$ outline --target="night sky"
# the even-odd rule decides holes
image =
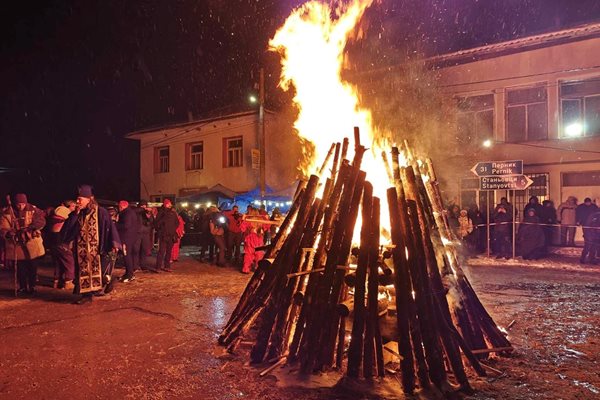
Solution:
[[[275,88],[279,71],[275,55],[266,51],[268,41],[294,6],[303,3],[297,0],[254,0],[66,1],[12,2],[3,8],[0,27],[0,85],[3,97],[0,110],[0,168],[12,168],[12,173],[0,173],[0,192],[27,191],[33,203],[43,206],[74,196],[78,183],[91,183],[100,197],[137,199],[139,187],[137,142],[123,140],[123,134],[134,130],[187,120],[189,112],[198,117],[211,110],[243,104],[253,89],[261,64],[267,69],[267,106],[276,109],[289,106],[289,98]],[[376,43],[383,64],[394,63],[417,53],[436,54],[580,24],[600,19],[600,2],[596,0],[383,0],[372,6],[363,22],[368,43]]]

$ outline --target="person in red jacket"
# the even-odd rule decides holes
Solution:
[[[235,265],[239,262],[241,250],[241,246],[243,239],[243,233],[241,229],[241,225],[243,216],[239,211],[238,205],[234,205],[231,210],[225,211],[222,214],[228,219],[227,241],[226,258],[233,261]]]
[[[264,241],[261,227],[256,227],[256,224],[245,222],[242,223],[242,229],[245,233],[244,244],[244,257],[242,273],[248,274],[255,268],[257,264],[264,256],[264,251],[258,251],[255,249],[264,245]]]
[[[171,255],[171,261],[173,262],[177,262],[178,260],[180,248],[181,240],[185,233],[185,223],[181,215],[178,215],[178,218],[179,224],[176,231],[177,235],[177,241],[174,243]]]

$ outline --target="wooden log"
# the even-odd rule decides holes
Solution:
[[[347,317],[351,316],[355,319],[356,318],[355,313],[355,297],[353,296],[338,304],[336,308],[339,315],[343,317]],[[377,307],[377,314],[380,315],[388,310],[389,305],[389,301],[384,298],[378,300]],[[364,298],[363,300],[363,306],[364,304]]]
[[[348,360],[347,375],[351,377],[358,378],[360,367],[362,361],[366,312],[365,298],[366,292],[366,280],[369,258],[369,244],[371,225],[364,222],[370,219],[372,211],[372,198],[373,188],[371,183],[365,181],[362,203],[362,224],[360,236],[360,244],[356,274],[354,298],[353,297],[354,309],[354,315],[351,338],[348,353]]]
[[[432,298],[433,294],[429,282],[425,257],[425,252],[421,238],[422,236],[417,213],[417,206],[415,200],[408,200],[407,203],[410,219],[411,234],[414,246],[415,255],[409,259],[409,264],[415,297],[415,301],[417,312],[428,368],[429,377],[436,387],[440,388],[444,387],[447,379],[443,359],[437,324],[435,322],[435,314]]]
[[[342,237],[338,247],[331,247],[334,249],[331,259],[336,265],[329,266],[334,268],[331,289],[324,316],[325,320],[329,322],[329,326],[324,329],[321,341],[322,345],[322,350],[318,368],[331,365],[333,364],[334,352],[340,318],[336,312],[335,308],[339,301],[341,295],[346,269],[341,269],[337,267],[343,265],[347,265],[350,253],[355,226],[358,214],[359,206],[362,196],[366,173],[358,170],[358,166],[353,165],[354,173],[354,181],[349,184],[347,188],[349,193],[340,205],[340,214],[339,224],[342,229],[341,233]],[[361,163],[357,159],[355,153],[355,162]],[[328,265],[330,259],[328,254]]]
[[[271,248],[265,253],[265,258],[273,258],[281,248],[287,237],[289,228],[295,220],[300,206],[304,199],[306,190],[307,189],[303,188],[299,190],[299,191],[290,209],[273,240]]]
[[[369,280],[373,276],[375,279],[373,285],[369,284],[369,291],[376,290],[376,294],[368,300],[375,300],[375,306],[368,305],[370,314],[375,313],[371,317],[373,322],[375,351],[377,370],[377,374],[380,378],[385,376],[385,370],[382,339],[379,322],[380,313],[378,307],[379,303],[378,294],[379,296],[378,270],[379,263],[374,263],[369,270]],[[381,215],[380,210],[380,199],[374,196],[371,221],[372,225],[371,238],[372,242],[371,246],[372,256],[373,260],[378,260],[379,256],[380,242],[380,219]]]
[[[276,287],[284,289],[287,273],[289,273],[300,244],[301,237],[312,207],[318,184],[319,178],[313,175],[310,178],[304,195],[293,227],[282,250],[282,255],[277,257],[274,262],[277,267],[275,282]],[[257,341],[251,352],[251,362],[255,363],[259,363],[263,361],[271,335],[274,323],[279,310],[280,293],[270,295],[269,302],[264,311],[257,337]]]
[[[327,166],[331,160],[332,155],[333,156],[336,146],[333,142],[321,166],[318,171],[317,176],[322,177],[324,172],[327,167]]]
[[[393,285],[395,277],[393,273],[392,274],[382,273],[378,273],[378,283],[380,286],[384,286]],[[356,273],[352,272],[344,276],[344,283],[349,287],[354,287],[356,283]]]
[[[395,188],[390,188],[387,192],[387,196],[389,208],[392,242],[395,246],[392,251],[393,255],[394,269],[394,285],[396,293],[396,301],[397,323],[398,335],[396,339],[398,343],[398,351],[400,355],[400,365],[402,373],[402,385],[404,393],[413,393],[415,386],[415,377],[414,362],[410,338],[409,311],[412,300],[411,295],[412,290],[410,282],[410,276],[407,257],[406,259],[406,244],[402,232],[402,227],[400,219],[400,212],[398,204],[398,195]]]
[[[508,347],[492,348],[476,349],[472,350],[472,353],[477,355],[480,354],[498,353],[501,352],[511,352],[515,349],[511,346]]]
[[[347,158],[347,154],[349,145],[349,141],[348,138],[344,138],[342,143],[342,147],[341,158],[343,160]]]
[[[286,286],[280,294],[276,304],[277,312],[276,323],[272,332],[268,356],[270,358],[279,357],[287,351],[287,346],[289,342],[288,334],[293,328],[296,318],[297,307],[290,308],[294,292],[298,289],[299,277],[288,278],[286,273],[286,277],[281,279],[281,284]],[[290,269],[293,272],[301,268],[305,261],[305,248],[313,246],[317,236],[317,230],[314,228],[316,219],[319,213],[321,203],[321,199],[315,199],[306,222],[299,248]]]
[[[322,306],[319,302],[319,293],[323,284],[324,274],[311,274],[309,278],[307,296],[303,304],[300,317],[304,325],[302,332],[295,336],[292,342],[293,347],[296,349],[295,355],[299,353],[302,355],[301,360],[301,370],[305,373],[312,371],[317,350],[315,344],[318,340],[320,326],[318,321],[322,312]],[[324,259],[327,251],[330,245],[330,241],[333,234],[334,223],[341,197],[344,185],[349,178],[351,167],[343,161],[330,197],[328,207],[325,212],[321,234],[321,238],[314,256],[314,265],[320,268],[324,263]],[[295,341],[299,339],[299,343]]]

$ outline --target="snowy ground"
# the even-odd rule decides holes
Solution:
[[[0,398],[21,399],[43,398],[154,399],[324,399],[403,398],[388,394],[379,397],[355,394],[352,386],[342,385],[330,388],[339,376],[331,374],[300,383],[287,368],[262,378],[257,377],[261,368],[248,366],[248,349],[241,347],[237,355],[229,355],[216,345],[216,338],[234,306],[249,277],[232,268],[217,268],[194,259],[194,253],[184,249],[184,255],[172,274],[138,274],[138,280],[128,284],[119,284],[111,296],[97,299],[91,304],[79,306],[71,304],[74,296],[41,286],[37,297],[13,299],[11,290],[12,278],[9,271],[0,271],[0,367],[3,372],[0,382]],[[578,265],[578,253],[563,253],[535,262],[473,258],[466,271],[478,294],[498,324],[505,327],[515,321],[508,335],[516,350],[510,358],[494,358],[488,362],[503,374],[480,378],[470,375],[476,393],[472,399],[600,399],[600,311],[600,266]],[[395,377],[389,377],[384,384],[387,389],[399,388]],[[42,269],[41,283],[49,283],[50,269]],[[435,398],[431,394],[420,393],[416,398]]]

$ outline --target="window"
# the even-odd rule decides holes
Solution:
[[[562,137],[600,136],[600,77],[591,79],[573,82],[560,82],[561,117],[562,123],[561,134]]]
[[[198,142],[194,143],[190,143],[186,144],[186,153],[187,157],[186,166],[186,170],[199,170],[203,169],[203,142]]]
[[[227,138],[223,139],[224,143],[224,156],[223,163],[224,167],[241,167],[243,164],[243,140],[242,136],[237,137]]]
[[[600,186],[600,171],[588,171],[584,172],[578,172],[562,173],[562,187],[591,186]]]
[[[155,163],[154,161],[155,169],[154,167],[155,173],[165,173],[169,172],[169,146],[162,147],[155,147]]]
[[[547,92],[545,86],[538,86],[538,87],[522,89],[507,90],[507,125],[506,142],[515,142],[539,140],[545,140],[548,136]]]
[[[467,144],[474,141],[479,144],[482,140],[492,139],[494,135],[494,95],[492,94],[474,96],[459,98],[458,103],[457,128],[458,126],[458,142]]]

